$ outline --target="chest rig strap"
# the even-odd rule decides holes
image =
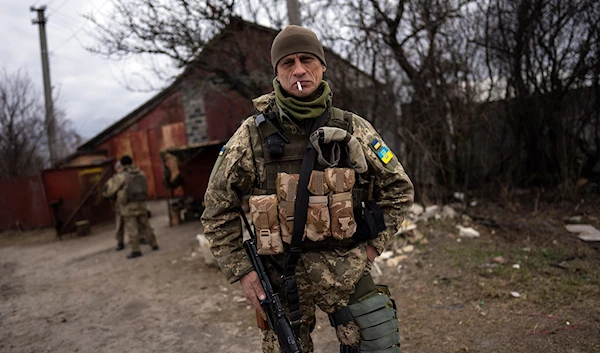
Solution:
[[[289,253],[285,265],[283,275],[289,307],[291,324],[295,332],[299,335],[302,315],[300,308],[298,289],[295,273],[295,269],[301,253],[301,245],[304,232],[304,227],[306,223],[309,197],[308,188],[307,188],[310,178],[311,173],[314,168],[316,157],[316,151],[308,140],[304,154],[298,185],[298,189],[295,203],[294,224]],[[324,125],[329,114],[329,110],[327,108],[324,113],[315,120],[311,128],[311,133],[315,131],[320,127]]]
[[[257,127],[261,132],[266,142],[267,152],[271,158],[280,158],[283,154],[284,144],[289,144],[290,142],[288,138],[283,135],[277,127],[276,118],[274,113],[262,113],[255,117],[255,123]]]

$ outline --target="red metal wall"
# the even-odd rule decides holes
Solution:
[[[0,230],[23,228],[24,229],[31,229],[51,226],[53,223],[52,219],[46,198],[43,181],[41,174],[36,176],[31,176],[0,179],[0,220]]]
[[[185,116],[183,110],[180,93],[177,91],[167,97],[152,110],[144,114],[144,117],[100,145],[96,148],[107,150],[109,155],[118,159],[126,154],[132,156],[134,163],[143,170],[148,179],[149,198],[161,198],[169,195],[163,184],[163,178],[162,161],[159,153],[161,149],[177,146],[185,146],[187,142],[184,125]]]
[[[104,183],[108,176],[112,175],[113,168],[112,161],[98,166],[78,166],[59,169],[46,170],[42,173],[48,202],[51,204],[57,204],[56,217],[55,222],[65,224],[76,210],[81,206],[71,225],[64,231],[68,232],[74,230],[74,222],[82,220],[89,220],[91,225],[109,220],[114,219],[114,212],[112,203],[101,196],[101,190]],[[96,183],[99,187],[91,193],[91,197],[84,202],[84,198]],[[108,169],[107,175],[104,173]],[[105,178],[101,179],[104,174]]]
[[[205,192],[208,185],[208,181],[215,162],[221,149],[222,145],[217,145],[213,146],[209,146],[202,150],[196,157],[184,164],[179,166],[183,185],[183,191],[186,196],[192,196],[195,201],[203,201]]]
[[[205,92],[204,98],[209,141],[220,140],[228,140],[246,118],[250,116],[255,110],[249,100],[242,97],[237,93],[233,91],[221,91],[209,90]]]
[[[241,22],[222,38],[218,48],[213,51],[208,51],[202,58],[216,67],[226,67],[231,75],[261,74],[272,72],[272,68],[268,54],[273,40],[278,31],[262,28],[246,23]],[[205,85],[206,89],[204,96],[208,134],[208,141],[229,139],[244,120],[255,112],[251,99],[257,97],[244,97],[234,90],[227,90],[225,85]],[[273,88],[270,81],[265,81],[261,91],[265,93],[271,92]],[[205,77],[210,77],[213,73],[205,73]],[[243,62],[238,59],[243,52]],[[231,55],[230,51],[238,54]]]

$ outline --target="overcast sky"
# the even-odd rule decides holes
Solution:
[[[30,77],[43,98],[43,85],[38,25],[32,24],[32,19],[37,18],[37,13],[29,11],[31,6],[39,7],[45,4],[47,21],[46,28],[48,47],[50,54],[50,72],[52,86],[60,92],[59,106],[63,107],[77,132],[87,140],[141,105],[158,92],[133,92],[124,88],[123,82],[134,80],[136,73],[143,73],[143,67],[140,63],[110,61],[85,50],[83,45],[93,43],[88,33],[92,26],[80,15],[92,12],[96,14],[105,13],[111,7],[111,0],[48,0],[44,1],[0,0],[0,69],[4,69],[10,74],[20,69]]]

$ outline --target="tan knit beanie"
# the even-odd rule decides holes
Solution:
[[[324,65],[326,64],[323,47],[315,33],[309,29],[295,25],[289,25],[282,30],[275,38],[272,44],[271,51],[271,60],[274,71],[276,72],[276,66],[281,59],[288,55],[296,53],[309,53],[317,56]]]

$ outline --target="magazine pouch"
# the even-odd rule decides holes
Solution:
[[[344,192],[342,193],[332,194],[331,197],[329,208],[331,219],[331,230],[332,236],[336,239],[341,240],[352,237],[356,231],[357,227],[353,216],[352,197],[352,192]]]
[[[307,187],[309,191],[312,195],[321,196],[329,194],[330,189],[325,179],[325,172],[313,170],[310,177],[309,183]]]
[[[355,173],[353,169],[347,168],[326,168],[325,171],[325,180],[329,188],[335,193],[340,193],[350,191],[354,185],[355,181]]]
[[[280,233],[280,229],[278,220],[277,203],[277,197],[274,193],[273,195],[255,195],[250,197],[249,201],[250,211],[250,215],[254,224],[257,241],[257,252],[261,255],[272,255],[282,253],[284,249]]]
[[[299,175],[297,174],[277,173],[277,187],[278,209],[279,221],[282,240],[289,244],[292,236],[294,216],[294,207],[298,185]]]
[[[313,241],[320,241],[330,235],[330,218],[328,206],[328,196],[309,196],[308,212],[307,217],[307,222],[304,235]]]
[[[329,205],[331,218],[331,230],[332,236],[336,239],[341,240],[352,237],[356,230],[356,224],[353,213],[352,188],[355,182],[355,170],[348,168],[327,168],[325,171],[325,180],[328,186],[333,192],[330,196],[330,201]]]

